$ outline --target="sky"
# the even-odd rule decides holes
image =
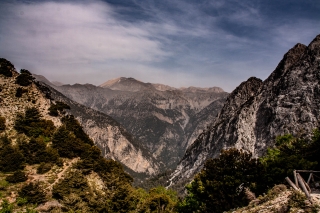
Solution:
[[[0,0],[0,58],[5,58],[13,63],[18,71],[23,68],[46,77],[51,81],[58,81],[66,84],[87,83],[99,85],[108,80],[120,77],[132,77],[144,82],[160,83],[176,87],[185,87],[189,86],[206,87],[218,86],[229,92],[251,76],[266,79],[275,68],[285,53],[297,43],[309,44],[320,32],[320,0],[237,0],[89,0],[56,0],[52,1],[42,0]]]

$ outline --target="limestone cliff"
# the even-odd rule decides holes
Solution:
[[[320,118],[320,35],[318,35],[308,46],[297,44],[285,54],[283,58],[277,67],[265,81],[252,77],[238,86],[229,96],[224,106],[212,125],[196,139],[194,143],[189,147],[181,161],[171,177],[171,184],[179,182],[181,180],[189,179],[200,170],[207,159],[217,157],[222,149],[234,147],[251,152],[255,156],[260,156],[264,153],[268,147],[272,145],[276,136],[289,133],[294,134],[303,134],[310,135],[315,127],[319,126]]]

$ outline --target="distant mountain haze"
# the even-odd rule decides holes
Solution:
[[[114,118],[141,142],[141,146],[153,153],[153,157],[157,159],[163,166],[163,170],[168,169],[173,169],[182,157],[187,148],[206,127],[221,109],[228,94],[218,87],[206,88],[191,87],[185,88],[176,88],[161,84],[154,84],[142,82],[133,78],[121,77],[107,81],[99,86],[87,84],[83,85],[79,84],[70,85],[56,86],[50,83],[53,87],[71,99],[79,103],[104,113]],[[48,83],[47,80],[37,77],[41,81]]]

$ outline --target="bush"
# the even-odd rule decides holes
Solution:
[[[187,189],[189,191],[185,201],[180,207],[180,212],[191,212],[195,210],[203,212],[220,212],[249,204],[245,194],[245,188],[249,188],[253,192],[258,193],[262,191],[259,187],[258,181],[262,181],[263,170],[262,166],[257,159],[253,159],[251,154],[235,149],[231,149],[222,151],[219,158],[208,160],[205,164],[202,170],[194,179]]]
[[[75,136],[81,140],[85,143],[91,145],[91,146],[95,144],[93,142],[92,140],[84,131],[82,127],[79,122],[75,119],[73,115],[70,115],[63,117],[61,120],[63,124],[65,124],[67,130],[72,131],[75,135]]]
[[[24,89],[20,87],[18,88],[17,88],[16,92],[15,97],[19,97],[18,98],[22,97],[23,93],[27,93],[29,91],[26,89]]]
[[[59,113],[63,114],[64,113],[64,109],[70,109],[70,106],[62,102],[57,101],[56,104],[52,104],[48,110],[49,110],[49,115],[54,116],[55,116],[55,117],[59,115]]]
[[[27,199],[25,198],[18,197],[16,201],[16,202],[18,206],[22,206],[28,203]]]
[[[9,184],[6,180],[0,180],[0,190],[4,190]],[[1,199],[1,195],[0,197]]]
[[[1,74],[7,77],[12,77],[12,71],[10,70],[14,70],[14,68],[13,64],[9,61],[3,58],[0,58],[0,74]]]
[[[19,133],[23,133],[30,137],[34,137],[35,138],[41,135],[47,137],[51,137],[55,129],[55,127],[52,121],[42,119],[42,117],[37,108],[33,107],[31,108],[27,108],[25,112],[25,115],[22,114],[18,114],[16,118],[14,127]]]
[[[62,157],[70,158],[79,157],[84,157],[86,152],[92,147],[87,144],[83,143],[80,139],[76,138],[74,134],[73,134],[64,127],[66,126],[61,126],[61,128],[60,126],[54,135],[53,134],[52,143],[52,147],[58,150],[59,155]]]
[[[4,117],[0,116],[0,131],[2,131],[6,129],[6,119]]]
[[[7,172],[13,172],[24,168],[24,157],[20,151],[16,148],[11,145],[11,141],[9,140],[7,136],[5,136],[0,138],[0,171]]]
[[[284,182],[284,178],[287,176],[292,177],[293,171],[298,168],[302,170],[311,170],[316,169],[318,164],[317,160],[320,153],[318,145],[315,139],[311,141],[301,138],[296,138],[291,135],[285,135],[276,137],[276,146],[273,148],[269,148],[265,156],[259,159],[266,169],[265,184],[267,189],[276,184],[280,184]]]
[[[27,70],[22,69],[20,75],[16,77],[16,81],[15,83],[21,86],[30,86],[28,85],[32,84],[34,78],[33,77],[31,73]]]
[[[13,173],[15,174],[6,177],[6,181],[8,181],[10,183],[17,183],[26,181],[28,179],[25,173],[26,172],[24,172],[20,170],[17,171]]]
[[[37,169],[37,174],[43,174],[51,170],[52,166],[52,164],[50,163],[46,163],[42,162]]]
[[[163,187],[159,187],[151,189],[148,195],[143,202],[140,207],[143,211],[144,212],[175,212],[176,205],[178,201],[177,193],[171,190],[168,190]]]
[[[46,195],[42,189],[41,188],[38,182],[36,183],[32,183],[32,182],[22,187],[18,194],[19,194],[19,197],[27,199],[28,203],[36,204],[40,204],[46,202]]]
[[[4,199],[1,205],[1,208],[0,213],[12,213],[14,208],[13,204],[10,204],[8,200]]]
[[[85,197],[90,190],[89,186],[85,177],[78,171],[72,171],[63,179],[53,186],[52,194],[54,198],[58,199],[62,199],[72,193],[76,194],[81,197]]]
[[[25,157],[27,163],[32,164],[37,164],[42,162],[47,163],[51,162],[52,163],[57,163],[59,160],[59,156],[58,151],[50,147],[47,147],[46,143],[44,142],[42,138],[36,138],[38,139],[30,138],[32,139],[28,142],[24,141],[20,142],[19,147]]]
[[[32,76],[32,75],[29,71],[25,69],[21,69],[20,72],[21,74],[25,74],[31,76]]]

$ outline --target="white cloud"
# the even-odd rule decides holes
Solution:
[[[286,51],[298,42],[307,44],[318,33],[319,23],[298,17],[290,22],[286,18],[280,17],[274,18],[264,13],[260,2],[241,1],[231,0],[227,1],[219,0],[213,2],[154,0],[147,1],[133,0],[137,7],[132,7],[128,4],[123,4],[119,7],[96,0],[61,1],[53,0],[43,2],[30,0],[13,0],[8,3],[0,2],[0,57],[4,57],[14,63],[18,69],[25,68],[35,73],[44,75],[51,80],[56,80],[66,83],[85,83],[100,84],[107,80],[121,76],[136,78],[140,80],[167,84],[173,86],[222,86],[226,91],[231,91],[242,81],[251,76],[265,78],[270,74]]]
[[[170,54],[163,50],[160,42],[152,38],[152,35],[145,26],[130,25],[130,24],[116,20],[113,16],[113,10],[107,4],[96,1],[85,4],[83,3],[62,3],[52,2],[12,5],[9,16],[12,17],[5,24],[7,29],[5,33],[1,33],[4,38],[6,45],[0,43],[2,47],[2,51],[13,51],[13,54],[22,55],[25,57],[37,58],[41,60],[56,61],[59,63],[79,63],[89,61],[127,60],[132,61],[147,62],[159,60]],[[16,49],[11,48],[16,46]]]

